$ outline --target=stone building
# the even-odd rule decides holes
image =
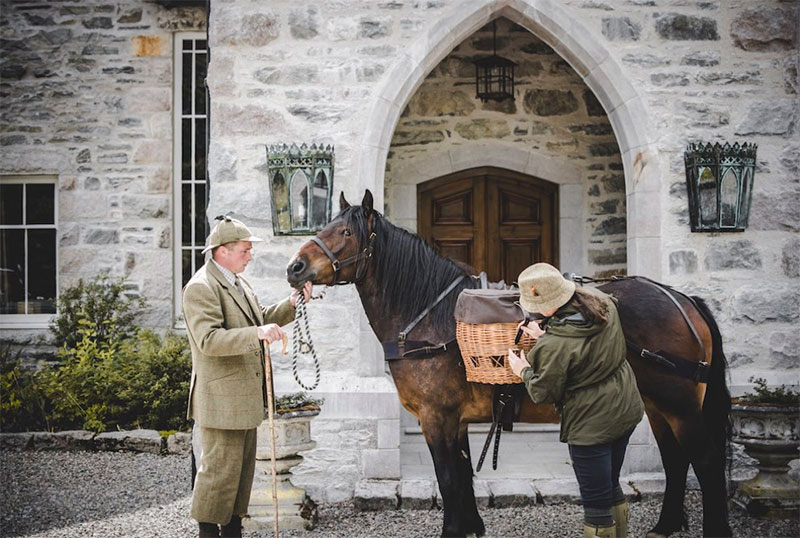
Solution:
[[[380,209],[396,224],[433,238],[443,251],[487,269],[494,278],[510,278],[519,259],[549,259],[565,270],[588,275],[640,274],[708,299],[723,333],[734,393],[743,391],[751,375],[797,385],[800,311],[800,143],[798,139],[798,1],[758,2],[659,0],[326,0],[319,2],[237,0],[193,1],[2,1],[0,74],[0,183],[3,212],[2,338],[24,339],[44,332],[57,289],[102,270],[126,277],[132,289],[150,300],[141,322],[159,328],[179,328],[180,286],[199,263],[208,218],[225,212],[242,219],[266,239],[246,273],[265,303],[286,295],[285,264],[306,237],[274,235],[265,145],[287,143],[335,146],[334,201],[342,191],[355,204],[370,188]],[[353,287],[336,287],[310,306],[311,329],[322,360],[322,382],[317,392],[327,400],[313,427],[317,446],[298,469],[297,478],[318,501],[350,498],[359,479],[400,477],[404,434],[414,427],[403,412]],[[757,142],[758,154],[749,228],[741,233],[691,233],[682,156],[688,142]],[[429,217],[432,204],[457,218],[506,210],[529,195],[547,207],[533,236],[477,225],[468,240],[442,240]],[[475,60],[493,53],[515,62],[514,100],[483,102],[475,96]],[[628,471],[659,469],[657,451],[644,424],[629,452]],[[275,358],[279,391],[297,390],[287,361]],[[202,86],[207,69],[208,103]]]

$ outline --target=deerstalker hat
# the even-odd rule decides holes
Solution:
[[[543,313],[558,309],[569,301],[575,291],[576,286],[574,282],[566,279],[562,276],[558,269],[547,263],[538,263],[528,267],[520,273],[518,280],[520,291],[520,304],[527,311],[533,313]]]
[[[208,237],[206,242],[206,246],[202,252],[205,253],[219,246],[232,242],[244,241],[255,242],[260,242],[264,239],[254,236],[248,228],[239,220],[226,216],[219,216],[214,219],[219,221],[214,227]]]

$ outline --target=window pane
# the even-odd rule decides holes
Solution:
[[[207,48],[206,41],[205,39],[199,39],[195,41],[195,50],[204,50]]]
[[[16,225],[23,224],[22,215],[22,198],[23,184],[0,184],[0,224],[11,225]]]
[[[192,53],[182,53],[182,84],[181,88],[182,100],[182,114],[187,115],[191,114],[192,82]]]
[[[184,183],[181,187],[182,194],[181,199],[181,244],[184,246],[192,245],[192,213],[191,209],[192,197],[192,184],[188,183]]]
[[[26,184],[26,224],[54,224],[54,194],[55,184]]]
[[[24,295],[24,230],[0,230],[0,314],[25,314]]]
[[[56,232],[53,228],[44,230],[28,230],[28,253],[29,257],[28,270],[28,314],[49,313],[55,313],[56,283]]]
[[[194,268],[195,271],[204,265],[205,261],[205,256],[206,255],[202,254],[202,249],[195,249],[194,252],[195,265]]]
[[[206,164],[205,157],[206,153],[205,142],[206,119],[195,119],[195,125],[196,129],[195,134],[195,179],[202,180],[206,179]]]
[[[205,184],[195,184],[195,213],[194,218],[195,240],[194,245],[204,245],[205,241],[207,225],[206,222],[206,188]]]
[[[193,274],[192,267],[192,251],[187,249],[182,251],[182,284],[184,287]]]
[[[182,136],[181,143],[181,179],[186,180],[193,179],[192,174],[192,164],[191,159],[192,137],[191,139],[192,131],[192,119],[182,119],[181,122],[182,127],[181,136]]]
[[[182,43],[182,50],[186,51],[187,50],[192,50],[192,46],[193,44],[192,40],[184,40]]]
[[[195,56],[195,88],[194,92],[195,100],[195,114],[201,115],[205,115],[205,90],[206,68],[206,54],[198,53]]]

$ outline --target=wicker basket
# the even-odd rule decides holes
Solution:
[[[513,345],[517,330],[517,323],[474,324],[458,321],[457,326],[457,339],[465,366],[467,381],[494,384],[502,384],[521,383],[522,379],[515,375],[507,364],[508,348],[521,348],[523,357],[533,347],[534,341],[524,333],[518,346]]]

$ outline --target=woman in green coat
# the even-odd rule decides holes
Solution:
[[[535,323],[519,327],[537,342],[524,360],[509,349],[509,367],[522,378],[533,403],[555,403],[561,411],[560,440],[568,444],[584,507],[584,537],[626,537],[628,509],[619,481],[619,475],[629,438],[642,417],[644,409],[633,372],[626,360],[626,345],[614,299],[596,289],[576,287],[574,282],[566,280],[555,267],[545,263],[539,263],[526,268],[519,277],[522,307],[529,312],[543,315],[545,319],[540,326]]]

